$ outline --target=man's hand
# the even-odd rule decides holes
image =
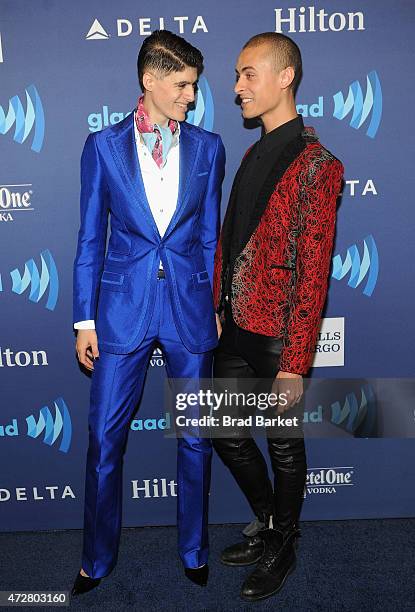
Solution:
[[[216,323],[218,336],[218,340],[220,338],[222,331],[222,325],[218,314],[216,312],[215,316],[216,318]]]
[[[95,330],[78,330],[76,345],[77,356],[80,363],[89,370],[94,370],[93,361],[99,357],[97,334]]]
[[[287,399],[287,403],[283,405],[279,403],[278,406],[277,413],[281,414],[300,401],[303,394],[303,379],[301,375],[282,371],[279,371],[273,383],[272,390],[273,393],[281,394],[285,394]]]

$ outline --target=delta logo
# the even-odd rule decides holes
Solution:
[[[148,17],[140,17],[133,21],[125,18],[118,18],[116,21],[115,33],[117,38],[124,38],[130,36],[135,33],[141,36],[146,36],[151,35],[154,30],[162,30],[167,29],[181,35],[198,34],[199,32],[208,33],[205,18],[200,15],[194,17],[186,16],[158,17],[154,18]],[[99,20],[95,18],[85,37],[86,41],[106,40],[110,39],[112,35],[107,27],[106,29]]]

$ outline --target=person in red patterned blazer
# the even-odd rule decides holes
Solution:
[[[267,432],[268,449],[274,474],[274,488],[271,483],[264,457],[246,428],[233,431],[232,437],[220,437],[213,440],[214,447],[244,493],[261,527],[243,542],[226,548],[221,555],[222,563],[235,566],[259,563],[242,585],[242,598],[252,601],[270,596],[282,587],[287,576],[295,567],[295,549],[299,532],[298,525],[306,477],[306,457],[301,425],[302,415],[303,377],[310,367],[326,296],[336,217],[336,201],[341,189],[343,164],[320,143],[312,127],[305,127],[295,105],[295,92],[301,77],[302,67],[300,50],[289,37],[275,33],[265,33],[252,37],[242,49],[237,62],[235,92],[239,98],[244,120],[260,119],[263,127],[263,137],[248,150],[235,177],[215,257],[214,284],[214,303],[223,329],[215,356],[214,373],[216,385],[220,379],[273,379],[272,391],[290,390],[286,403],[278,405],[278,415],[288,411],[297,427],[282,431],[283,425]]]

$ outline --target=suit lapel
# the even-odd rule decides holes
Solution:
[[[132,199],[138,206],[156,237],[160,240],[160,235],[149,206],[139,164],[135,138],[133,121],[134,119],[133,113],[125,121],[125,127],[121,130],[119,134],[107,136],[107,142],[115,163],[121,177],[122,183],[128,190],[131,195]]]
[[[276,163],[276,168],[272,168],[260,190],[247,227],[245,233],[239,246],[239,252],[242,252],[250,238],[255,231],[259,224],[273,192],[275,191],[282,178],[288,169],[306,147],[306,141],[302,134],[300,134],[287,144]]]
[[[180,124],[180,149],[179,153],[180,157],[179,166],[179,180],[178,199],[176,209],[165,233],[166,237],[176,225],[187,203],[190,193],[190,189],[194,175],[194,169],[196,165],[199,153],[200,143],[200,139],[193,134],[185,122]]]
[[[253,146],[244,157],[236,174],[233,182],[224,221],[223,223],[221,240],[222,242],[222,256],[223,262],[227,262],[229,259],[231,247],[232,236],[234,225],[234,218],[237,202],[238,188],[241,176],[242,176],[254,148]]]

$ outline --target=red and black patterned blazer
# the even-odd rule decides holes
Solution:
[[[309,369],[319,328],[322,309],[326,298],[328,277],[332,251],[336,213],[336,201],[341,188],[343,169],[342,163],[320,144],[313,128],[305,128],[303,132],[288,144],[278,162],[278,170],[271,172],[260,191],[250,223],[234,265],[229,297],[235,322],[240,327],[254,333],[283,338],[283,347],[280,363],[280,370],[305,375]],[[222,318],[224,304],[233,220],[236,201],[235,193],[238,180],[243,172],[249,152],[247,152],[236,175],[215,257],[214,286],[213,291],[216,310]]]

